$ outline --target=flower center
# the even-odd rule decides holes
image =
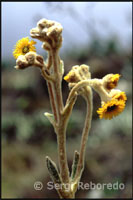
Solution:
[[[116,109],[116,105],[112,105],[114,106],[110,106],[107,108],[107,112],[110,112]]]
[[[29,52],[29,47],[28,46],[24,46],[22,50],[23,53],[25,53]]]

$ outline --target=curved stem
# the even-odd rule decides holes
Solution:
[[[42,74],[45,80],[46,79],[47,81],[51,81],[54,82],[55,80],[53,76],[52,75],[48,75],[45,70],[44,68],[40,69],[42,70]]]
[[[89,89],[89,92],[87,89],[87,94],[88,92],[90,93],[84,96],[87,104],[87,110],[85,122],[82,134],[81,144],[80,146],[79,159],[77,167],[76,174],[74,180],[78,180],[77,179],[79,180],[82,174],[82,172],[84,168],[84,163],[85,155],[86,145],[88,138],[89,131],[91,127],[92,115],[93,106],[92,103],[92,98],[91,89]]]
[[[111,99],[111,98],[107,92],[103,87],[103,84],[102,86],[99,79],[89,79],[87,80],[83,80],[79,82],[72,88],[68,97],[67,101],[71,101],[70,100],[74,94],[76,92],[81,88],[82,88],[86,86],[91,86],[100,96],[103,102],[104,101],[110,101]]]
[[[86,86],[89,85],[91,86],[93,82],[94,81],[90,79],[88,80],[84,80],[77,83],[71,90],[68,97],[67,101],[71,101],[69,100],[74,96],[75,92],[76,92],[81,88]]]

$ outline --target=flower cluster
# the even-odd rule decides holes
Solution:
[[[34,45],[36,44],[36,42],[32,40],[30,41],[31,40],[27,37],[20,39],[16,44],[14,48],[13,55],[16,60],[16,64],[15,68],[18,69],[24,69],[30,66],[42,67],[44,61],[42,56],[41,56],[37,54],[36,53],[36,49]]]
[[[109,74],[105,76],[101,79],[90,79],[90,75],[89,68],[88,69],[82,66],[86,66],[87,65],[81,65],[81,66],[77,66],[73,67],[70,71],[64,78],[65,81],[69,82],[69,86],[70,88],[74,86],[75,84],[76,83],[83,80],[88,80],[88,85],[92,87],[100,96],[101,100],[101,108],[98,109],[97,112],[99,114],[99,118],[102,119],[102,118],[107,119],[111,119],[119,114],[123,111],[125,107],[125,103],[127,99],[126,94],[123,92],[119,90],[113,89],[116,87],[119,80],[120,75],[118,74]]]
[[[113,89],[117,86],[120,76],[119,74],[109,74],[105,76],[101,79],[91,79],[91,75],[89,71],[89,66],[83,64],[83,65],[79,66],[77,65],[72,67],[72,68],[68,74],[63,79],[69,83],[69,87],[71,88],[77,83],[83,80],[91,80],[88,82],[88,86],[90,86],[100,95],[101,99],[101,106],[97,111],[101,120],[103,118],[107,119],[111,119],[121,113],[124,109],[127,98],[125,93],[119,90]],[[17,64],[15,68],[18,69],[24,69],[32,65],[36,66],[41,68],[43,63],[43,57],[35,53],[36,50],[34,45],[37,43],[27,37],[18,41],[13,52],[13,56],[17,59],[16,64]],[[31,33],[32,37],[39,39],[43,41],[43,47],[47,49],[48,51],[48,46],[51,40],[51,45],[56,45],[56,47],[59,47],[60,40],[59,40],[62,29],[61,25],[60,25],[56,22],[44,19],[39,21],[37,27],[31,30]],[[82,89],[80,89],[81,93]]]
[[[110,97],[111,98],[110,101],[103,101],[102,103],[102,107],[97,110],[97,112],[99,115],[100,119],[104,118],[107,119],[111,119],[119,114],[123,111],[125,107],[125,103],[127,99],[125,93],[119,90],[114,89],[117,85],[120,75],[118,74],[110,74],[106,76],[105,76],[102,81],[104,89],[108,92],[108,94]]]

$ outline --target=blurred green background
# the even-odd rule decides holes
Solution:
[[[47,190],[47,182],[51,180],[46,167],[45,158],[46,155],[50,156],[58,165],[56,136],[52,127],[48,120],[44,117],[44,112],[51,112],[46,82],[40,74],[39,70],[31,68],[21,71],[14,70],[15,62],[12,56],[12,49],[18,39],[29,35],[30,28],[35,27],[38,20],[42,18],[46,18],[56,20],[62,24],[64,28],[63,35],[63,47],[60,54],[65,63],[65,74],[75,65],[86,64],[90,66],[90,70],[92,74],[92,78],[100,78],[109,73],[121,73],[121,78],[117,87],[126,92],[127,98],[127,103],[124,112],[112,120],[99,119],[96,111],[100,105],[100,98],[94,91],[93,100],[94,105],[92,126],[88,140],[86,153],[85,166],[81,181],[91,183],[116,183],[114,182],[124,183],[126,189],[122,190],[109,190],[106,188],[103,190],[78,190],[76,194],[76,198],[129,198],[132,194],[132,137],[131,133],[132,125],[132,59],[131,32],[131,4],[129,3],[122,5],[122,3],[94,3],[84,2],[80,3],[68,2],[62,2],[16,3],[3,2],[2,5],[2,101],[2,198],[53,198],[58,196],[55,190]],[[79,149],[81,134],[85,117],[86,107],[84,100],[78,96],[67,130],[67,150],[69,167],[71,172],[72,159],[74,151]],[[65,102],[69,92],[67,83],[63,80],[62,87],[64,102]],[[34,183],[40,180],[43,184],[43,189],[39,191],[34,190]],[[37,41],[37,52],[42,54],[46,59],[46,53],[41,50],[41,43]],[[13,27],[9,33],[8,29],[11,25],[10,20],[16,20],[11,22]],[[27,13],[29,11],[30,20],[26,23],[26,18],[29,19]],[[99,12],[100,19],[96,14],[99,6]],[[40,6],[45,11],[39,13]],[[19,30],[20,24],[24,32]],[[116,23],[116,28],[111,24]],[[99,24],[99,29],[96,28]],[[124,5],[126,9],[123,9]]]

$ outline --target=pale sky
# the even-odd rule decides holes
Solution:
[[[49,2],[49,7],[47,7],[48,2],[2,2],[2,58],[9,57],[7,58],[12,58],[12,51],[13,47],[17,41],[23,37],[30,36],[29,32],[31,28],[36,27],[37,21],[42,18],[46,18],[52,20],[60,22],[64,28],[63,33],[63,45],[62,52],[67,46],[73,45],[78,48],[82,45],[86,44],[86,41],[90,42],[93,35],[93,32],[97,34],[101,37],[105,39],[109,38],[113,35],[117,38],[123,47],[127,47],[131,46],[132,30],[132,2],[60,2]],[[37,41],[37,51],[42,53],[41,46],[41,42]],[[51,3],[55,6],[59,3],[58,7],[53,7]],[[86,23],[90,23],[89,27]]]

